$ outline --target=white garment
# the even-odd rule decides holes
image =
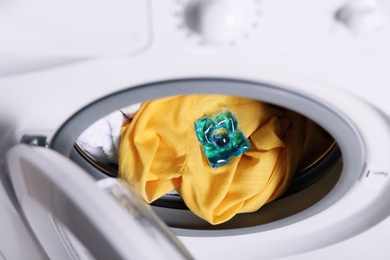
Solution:
[[[129,118],[133,118],[135,114],[139,109],[141,104],[136,104],[114,112],[102,118],[94,123],[83,132],[79,137],[76,142],[80,149],[93,159],[101,163],[118,163],[118,156],[119,143],[121,132],[121,125]]]

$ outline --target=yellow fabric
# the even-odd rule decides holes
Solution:
[[[218,95],[191,95],[166,98],[147,102],[143,104],[130,124],[123,125],[119,153],[119,177],[130,183],[147,202],[152,202],[175,188],[191,211],[212,224],[217,224],[230,220],[236,213],[252,212],[281,195],[287,188],[299,163],[302,154],[310,154],[311,147],[305,139],[306,128],[312,123],[303,117],[291,111],[274,107],[249,99]],[[230,163],[216,168],[211,168],[203,152],[202,146],[198,140],[194,128],[194,123],[202,117],[215,115],[225,109],[231,110],[238,122],[238,128],[249,140],[251,147],[247,152],[232,159]]]

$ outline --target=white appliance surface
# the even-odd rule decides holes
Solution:
[[[345,194],[315,214],[291,216],[291,221],[260,231],[245,229],[229,232],[202,233],[198,231],[171,229],[195,259],[341,259],[390,259],[390,204],[388,200],[390,193],[390,104],[386,90],[390,84],[390,0],[337,0],[321,1],[295,0],[134,0],[71,1],[59,0],[54,4],[46,0],[1,1],[0,6],[0,171],[1,179],[0,198],[0,259],[41,259],[59,257],[86,259],[99,256],[99,250],[90,253],[82,247],[71,252],[58,231],[52,229],[54,221],[37,229],[30,221],[34,216],[53,215],[62,219],[77,236],[78,219],[72,218],[72,213],[49,203],[36,192],[50,174],[40,174],[42,181],[27,181],[29,172],[45,172],[45,165],[62,168],[52,179],[54,189],[61,187],[74,187],[74,193],[87,197],[76,205],[85,207],[82,223],[92,223],[102,237],[112,242],[117,231],[123,239],[138,235],[143,242],[129,239],[127,244],[109,247],[122,255],[132,249],[140,256],[154,256],[148,248],[156,242],[148,236],[146,228],[127,220],[130,226],[123,228],[118,224],[106,226],[93,217],[100,214],[109,222],[125,219],[125,215],[103,214],[104,208],[120,212],[120,208],[94,184],[89,174],[67,158],[48,148],[28,147],[20,144],[23,136],[45,136],[49,145],[64,124],[85,107],[113,94],[147,84],[169,81],[196,79],[222,79],[270,85],[287,94],[282,105],[295,107],[301,113],[309,115],[338,138],[345,162],[340,183],[352,179],[347,176],[354,169],[360,169],[350,174],[357,176],[347,189],[341,184],[335,188],[336,193],[344,187]],[[349,126],[357,141],[353,145],[359,149],[358,156],[349,155],[347,139],[336,125],[292,100],[288,103],[289,94],[309,101],[322,109],[329,110]],[[94,236],[76,237],[90,250],[96,250],[103,240],[94,243]],[[139,96],[139,101],[165,95],[164,91],[156,88]],[[226,92],[261,98],[259,94],[226,88]],[[103,108],[86,120],[91,123],[106,114]],[[193,88],[181,89],[177,93],[197,93],[195,82]],[[155,254],[161,256],[166,248],[163,242]],[[224,92],[223,87],[210,87],[209,92]],[[43,214],[36,205],[42,202],[47,207]],[[64,192],[66,198],[73,198],[69,190]],[[66,174],[68,168],[80,175]],[[77,184],[78,179],[86,185],[86,189]],[[99,201],[93,202],[95,194]],[[61,198],[52,199],[61,203]]]

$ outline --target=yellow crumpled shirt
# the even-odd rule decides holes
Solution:
[[[149,203],[176,189],[190,210],[212,224],[224,223],[238,213],[253,212],[282,194],[286,190],[301,159],[302,154],[310,154],[310,149],[315,149],[315,145],[308,145],[305,134],[314,123],[289,110],[274,107],[255,100],[221,95],[189,95],[155,100],[144,103],[131,122],[122,126],[122,132],[119,150],[119,177],[128,182]],[[204,154],[202,145],[197,138],[194,128],[194,123],[201,118],[215,114],[227,109],[233,113],[238,122],[238,128],[248,139],[251,146],[249,150],[231,160],[228,164],[215,168],[211,168]],[[311,139],[322,139],[311,132]]]

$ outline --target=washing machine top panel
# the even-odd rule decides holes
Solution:
[[[293,4],[288,1],[283,1],[284,8],[280,8],[281,2],[244,0],[239,3],[232,1],[200,1],[184,0],[164,2],[158,1],[102,1],[98,4],[90,0],[81,3],[62,1],[55,5],[46,0],[41,0],[32,5],[29,1],[11,2],[2,5],[1,14],[2,19],[0,31],[5,37],[1,44],[3,54],[13,54],[22,59],[21,54],[38,58],[46,57],[67,58],[84,58],[121,55],[130,55],[144,50],[159,55],[177,55],[221,52],[225,54],[252,55],[274,55],[279,56],[287,54],[296,56],[307,55],[341,56],[381,54],[389,52],[390,38],[388,33],[390,29],[389,6],[387,1],[368,1],[362,0],[346,3],[340,0],[334,0],[314,4],[309,1],[301,0]],[[27,47],[19,42],[28,42]],[[83,19],[87,14],[89,19]],[[225,21],[225,16],[231,17]]]

